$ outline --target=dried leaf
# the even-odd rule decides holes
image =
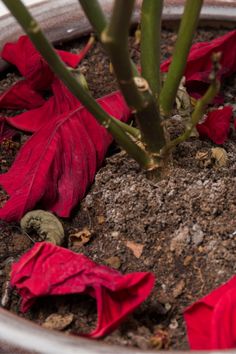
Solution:
[[[144,246],[143,244],[136,243],[132,241],[126,241],[125,243],[127,247],[131,250],[136,258],[140,258],[142,254]]]
[[[105,260],[105,263],[113,268],[118,269],[120,268],[121,264],[120,258],[116,256],[112,256],[114,257],[110,257]]]
[[[45,321],[42,325],[42,327],[49,329],[62,331],[63,330],[69,326],[73,321],[74,319],[74,315],[69,313],[70,314],[61,314],[53,313],[47,317]]]
[[[227,166],[228,162],[228,155],[225,149],[217,147],[216,148],[212,148],[211,151],[212,159],[214,159],[215,165],[217,167],[223,167]]]
[[[81,248],[84,245],[90,241],[92,234],[86,226],[82,231],[80,231],[70,234],[69,237],[70,243],[77,248]]]
[[[150,338],[150,342],[151,346],[155,348],[156,350],[167,349],[169,348],[170,342],[170,337],[168,332],[167,331],[160,328],[158,328],[155,330],[155,334]]]
[[[47,212],[43,210],[34,210],[25,214],[23,218],[21,219],[20,223],[22,231],[27,233],[32,231],[36,231],[39,236],[44,240],[52,243],[56,245],[61,245],[64,240],[64,229],[60,221],[51,213]]]

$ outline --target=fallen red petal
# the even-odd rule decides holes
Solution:
[[[186,323],[190,348],[194,350],[225,349],[236,348],[236,328],[235,324],[236,310],[236,277],[234,276],[231,280],[213,291],[208,295],[199,300],[185,310],[184,315]]]
[[[211,71],[212,65],[211,57],[214,52],[222,52],[221,62],[221,69],[218,75],[222,78],[226,77],[230,75],[236,71],[236,29],[220,37],[208,42],[202,42],[194,44],[191,49],[188,58],[186,68],[185,67],[186,86],[189,92],[198,92],[201,94],[205,91],[207,86],[209,83],[209,75]],[[162,72],[167,72],[171,62],[171,58],[162,63],[161,68]]]
[[[17,132],[16,130],[11,128],[6,122],[6,121],[5,117],[0,117],[0,144],[5,140],[10,139],[17,134]]]
[[[7,61],[16,66],[21,74],[21,75],[25,77],[33,89],[38,90],[44,90],[49,88],[51,84],[54,79],[54,75],[46,62],[42,57],[37,51],[28,36],[21,36],[16,43],[9,43],[5,44],[1,54],[2,58]],[[76,68],[91,47],[88,44],[82,52],[76,54],[68,52],[62,51],[57,51],[62,60],[68,65],[74,68]]]
[[[155,279],[153,273],[134,273],[123,275],[119,272],[103,265],[99,265],[82,255],[49,243],[44,242],[42,243],[36,243],[33,248],[24,255],[21,258],[17,263],[13,264],[11,276],[11,285],[16,288],[22,299],[21,308],[23,312],[27,311],[39,297],[53,295],[80,294],[87,294],[95,299],[97,303],[97,327],[90,333],[86,335],[89,337],[98,338],[104,336],[112,331],[132,312],[147,298],[153,288]]]
[[[45,102],[44,98],[29,85],[27,81],[23,80],[21,80],[16,83],[9,89],[3,93],[0,97],[0,108],[11,109],[33,109],[42,106]]]
[[[84,196],[87,188],[93,181],[95,173],[100,166],[104,158],[109,146],[112,141],[112,137],[105,128],[99,125],[95,119],[83,106],[79,108],[60,114],[54,112],[46,124],[41,127],[25,144],[21,149],[15,161],[10,169],[7,173],[0,175],[0,183],[10,196],[10,198],[0,210],[0,218],[9,221],[18,221],[27,211],[33,209],[39,202],[41,207],[54,212],[63,217],[68,217],[72,209]],[[131,112],[126,105],[120,93],[118,92],[97,100],[98,103],[111,115],[126,122]]]
[[[210,112],[208,114],[206,118],[203,123],[197,125],[197,129],[200,136],[201,137],[206,137],[213,141],[214,143],[218,144],[222,144],[227,140],[230,127],[230,122],[233,112],[233,108],[230,106],[226,106],[221,109],[217,109]]]

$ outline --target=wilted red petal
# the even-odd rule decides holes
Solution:
[[[29,85],[25,80],[21,80],[16,83],[9,89],[3,93],[0,97],[0,108],[11,109],[33,109],[42,106],[45,102],[44,98]]]
[[[230,106],[226,106],[221,109],[217,109],[210,112],[208,114],[204,122],[200,124],[197,125],[197,129],[201,137],[206,137],[212,140],[214,143],[219,144],[223,144],[226,140],[228,138],[228,134],[230,126],[230,120],[232,116],[233,112],[233,108]]]
[[[235,323],[236,313],[236,278],[235,275],[232,279],[215,290],[208,295],[199,300],[185,310],[184,315],[187,327],[189,342],[191,349],[198,350],[221,349],[225,349],[236,348],[236,327]]]
[[[50,209],[59,215],[64,217],[68,217],[72,209],[83,197],[89,184],[93,181],[97,169],[101,164],[107,151],[109,145],[112,141],[112,138],[105,128],[99,125],[93,116],[83,107],[73,111],[57,115],[57,111],[44,126],[29,139],[21,149],[16,159],[11,168],[7,173],[0,175],[0,183],[10,196],[10,198],[0,211],[0,218],[10,221],[18,220],[29,210],[33,208],[38,203],[46,209]],[[120,93],[118,92],[98,100],[100,104],[111,115],[123,121],[127,121],[130,111],[126,105]]]
[[[17,67],[19,71],[27,80],[31,87],[37,90],[44,90],[49,88],[54,78],[54,75],[46,62],[42,57],[37,51],[27,36],[21,36],[16,43],[7,43],[3,48],[1,55],[3,59],[9,62]],[[85,47],[84,51],[80,54],[69,53],[64,51],[58,51],[59,55],[66,64],[74,68],[76,68],[87,52],[91,47]]]
[[[113,330],[148,297],[153,287],[155,279],[152,273],[134,273],[123,275],[117,271],[108,267],[97,264],[81,254],[76,253],[49,243],[44,242],[42,243],[36,243],[33,248],[24,255],[21,258],[17,263],[13,264],[11,276],[11,285],[16,287],[22,299],[21,310],[24,312],[28,310],[36,300],[39,297],[51,295],[80,294],[87,294],[95,299],[97,303],[97,328],[86,336],[97,338],[105,335]]]
[[[191,92],[199,92],[199,89],[202,93],[202,87],[205,91],[206,86],[202,86],[203,83],[208,84],[209,82],[209,74],[212,68],[212,64],[211,57],[214,52],[222,52],[222,57],[220,62],[221,64],[221,69],[219,73],[220,77],[226,77],[230,75],[236,71],[236,30],[230,32],[225,35],[211,41],[207,42],[201,42],[193,45],[190,51],[185,71],[186,83],[187,88]],[[167,59],[161,66],[161,70],[164,72],[168,71],[171,59]]]

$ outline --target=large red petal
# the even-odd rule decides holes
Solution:
[[[217,109],[210,112],[208,114],[206,118],[203,123],[197,125],[197,129],[199,133],[200,137],[206,137],[210,139],[215,143],[218,144],[222,144],[227,140],[230,127],[230,122],[233,112],[233,108],[230,106],[225,106],[225,107],[221,109]]]
[[[38,108],[29,110],[13,117],[6,118],[7,122],[14,127],[21,130],[28,132],[36,132],[54,116],[69,112],[79,107],[80,103],[68,89],[56,78],[52,84],[52,88],[53,96],[48,99],[45,104]]]
[[[97,301],[97,315],[98,317],[96,329],[86,336],[97,338],[105,335],[113,330],[133,311],[149,296],[154,284],[154,277],[152,273],[133,273],[124,275],[113,269],[97,264],[81,254],[78,254],[66,249],[56,246],[52,244],[43,242],[44,243],[38,243],[17,262],[13,266],[11,276],[11,282],[12,286],[16,287],[22,299],[21,308],[22,311],[27,311],[32,305],[38,297],[52,295],[60,295],[82,293],[92,296]]]
[[[46,209],[50,209],[59,215],[64,217],[68,217],[72,209],[83,197],[89,184],[93,181],[97,168],[101,165],[109,145],[112,141],[112,138],[105,128],[99,125],[92,115],[83,107],[74,111],[52,116],[47,124],[46,124],[27,141],[20,151],[14,163],[11,168],[6,174],[0,175],[0,183],[11,197],[0,211],[0,218],[10,221],[18,220],[29,210],[33,208],[38,203]],[[123,99],[120,93],[118,92],[103,98],[98,101],[108,112],[115,117],[124,121],[128,119],[130,112]]]
[[[236,279],[235,275],[232,279],[209,294],[196,302],[185,310],[184,315],[186,323],[190,348],[196,350],[223,349],[236,348],[236,328],[235,324],[236,308]]]

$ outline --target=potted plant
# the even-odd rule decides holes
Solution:
[[[161,180],[166,173],[170,159],[170,153],[177,144],[186,140],[202,117],[207,105],[213,100],[219,89],[218,71],[220,58],[218,54],[214,56],[210,76],[210,85],[203,97],[199,99],[193,110],[192,116],[187,120],[184,132],[177,137],[169,140],[162,118],[169,115],[179,88],[192,38],[201,7],[202,1],[193,2],[187,1],[180,29],[180,36],[177,42],[177,53],[174,57],[162,89],[158,66],[155,64],[160,62],[159,57],[159,48],[153,49],[156,44],[156,37],[152,39],[152,34],[158,32],[149,30],[150,23],[146,23],[146,18],[152,19],[154,13],[161,17],[161,3],[152,2],[144,1],[142,11],[142,46],[143,50],[142,63],[142,74],[144,78],[139,76],[138,72],[130,62],[127,51],[127,42],[129,26],[134,1],[126,2],[116,1],[114,7],[110,24],[106,27],[105,19],[101,10],[95,1],[92,5],[82,1],[80,2],[110,55],[112,64],[117,76],[120,87],[130,107],[135,113],[138,118],[138,129],[121,123],[110,116],[93,100],[81,83],[63,66],[22,4],[18,2],[5,1],[12,12],[25,27],[36,45],[41,49],[44,56],[57,72],[66,84],[88,109],[114,136],[117,141],[148,173],[155,182]],[[152,29],[160,26],[154,19],[151,23]],[[194,14],[195,20],[190,19],[189,13]],[[189,31],[186,33],[186,25]],[[146,55],[151,52],[150,56]]]

